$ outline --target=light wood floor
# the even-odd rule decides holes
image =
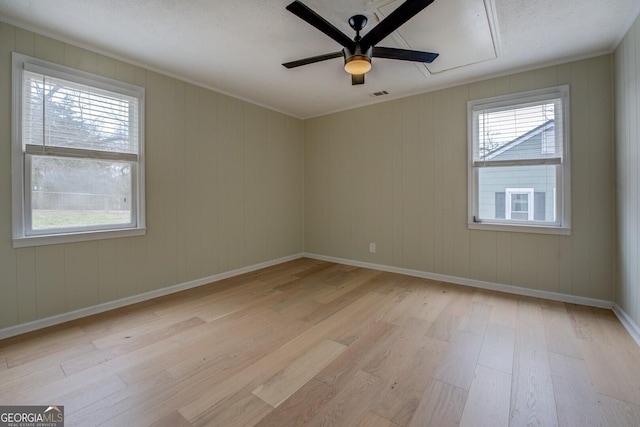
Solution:
[[[640,350],[610,311],[484,291],[421,279],[307,259],[301,259],[189,291],[0,342],[0,404],[65,405],[66,426],[203,426],[299,426],[303,425],[378,426],[591,426],[640,426]]]

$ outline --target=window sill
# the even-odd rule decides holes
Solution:
[[[492,223],[482,222],[484,223],[468,222],[468,229],[492,231],[514,232],[539,234],[560,235],[571,235],[571,229],[566,227],[550,226],[544,226],[534,225],[530,226],[526,225],[515,225]]]
[[[21,248],[46,245],[88,241],[127,237],[146,235],[146,228],[131,228],[129,229],[124,229],[100,231],[94,231],[78,233],[59,234],[42,236],[18,237],[13,238],[13,248]]]

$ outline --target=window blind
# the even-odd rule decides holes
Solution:
[[[476,106],[472,111],[475,130],[473,144],[473,166],[478,167],[535,165],[550,164],[562,164],[563,153],[562,122],[562,98],[519,104],[515,106]]]
[[[136,156],[138,152],[139,117],[138,98],[36,72],[23,70],[23,141],[25,146],[39,146],[48,149],[49,154],[56,153],[58,148],[72,150],[87,150],[91,152],[108,152],[125,153]],[[65,150],[59,150],[61,155]]]

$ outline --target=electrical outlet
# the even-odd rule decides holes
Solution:
[[[376,253],[376,243],[369,243],[369,252],[372,253]]]

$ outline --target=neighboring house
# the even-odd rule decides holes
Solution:
[[[537,166],[519,166],[491,168],[485,168],[480,171],[480,184],[479,207],[480,219],[502,219],[538,221],[555,221],[554,215],[555,209],[556,167],[553,165]],[[487,160],[510,161],[524,160],[538,158],[542,155],[554,155],[556,148],[554,120],[550,120],[510,141],[494,149],[486,156]]]

